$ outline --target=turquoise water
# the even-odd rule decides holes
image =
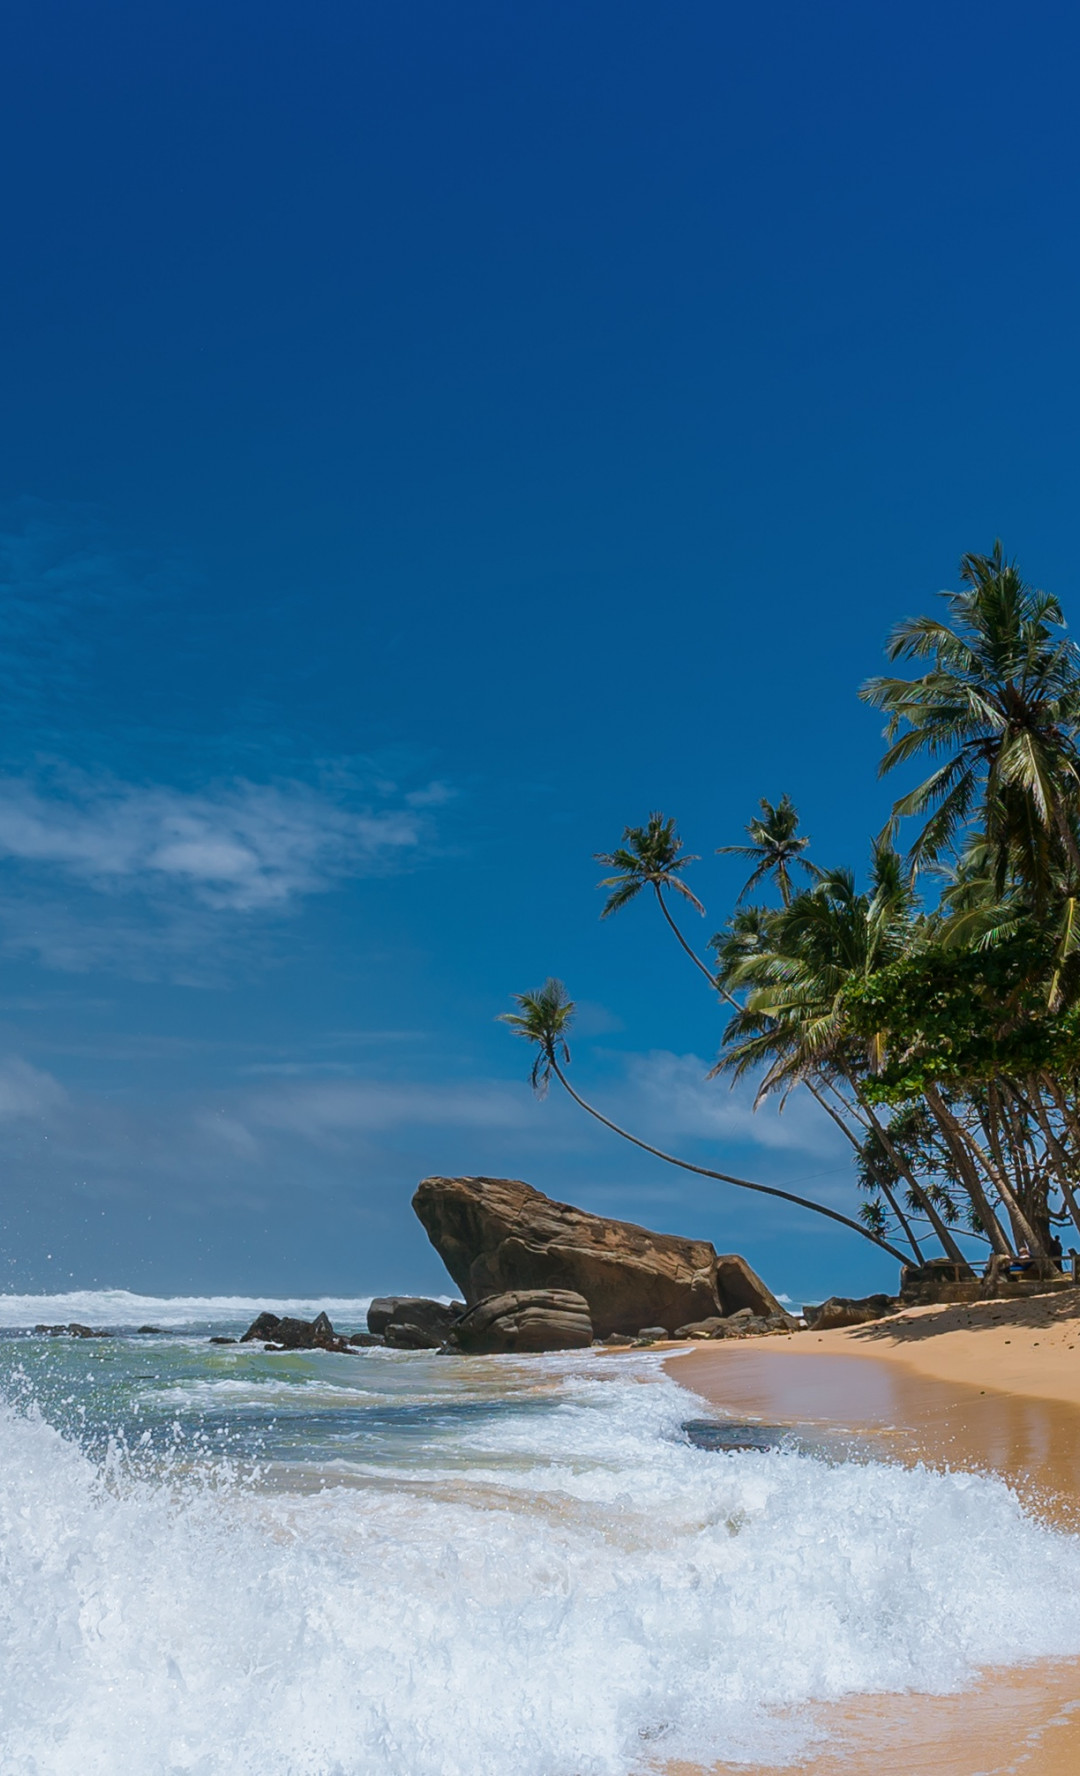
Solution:
[[[1080,1543],[1031,1519],[999,1480],[825,1456],[799,1446],[724,1455],[695,1446],[683,1427],[707,1409],[668,1378],[652,1354],[467,1359],[381,1351],[285,1354],[207,1343],[211,1331],[236,1334],[260,1307],[327,1308],[343,1330],[362,1325],[366,1303],[154,1302],[113,1294],[48,1302],[0,1298],[0,1712],[1,1776],[626,1776],[674,1761],[793,1759],[807,1746],[799,1705],[857,1690],[954,1689],[986,1663],[1080,1650]],[[33,1337],[19,1327],[74,1318],[121,1331],[100,1342]],[[167,1327],[163,1337],[133,1335],[143,1320]]]

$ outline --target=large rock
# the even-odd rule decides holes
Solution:
[[[386,1342],[399,1348],[437,1348],[443,1344],[452,1325],[465,1310],[465,1302],[444,1303],[430,1298],[398,1297],[373,1298],[368,1308],[367,1319],[369,1333],[384,1337]]]
[[[741,1258],[733,1255],[718,1259],[711,1243],[651,1232],[634,1224],[607,1219],[551,1199],[521,1181],[481,1177],[425,1178],[412,1199],[414,1209],[470,1308],[490,1295],[550,1289],[575,1291],[586,1299],[596,1337],[604,1338],[616,1332],[635,1336],[642,1325],[676,1327],[746,1307],[765,1315],[780,1311],[779,1304]]]
[[[402,1349],[438,1349],[443,1346],[464,1309],[464,1303],[455,1303],[449,1307],[442,1302],[419,1299],[400,1302],[386,1324],[383,1336],[388,1347]]]
[[[804,1307],[804,1316],[810,1329],[821,1331],[855,1326],[876,1321],[896,1312],[899,1306],[898,1299],[882,1294],[876,1294],[862,1299],[833,1297],[818,1306]]]
[[[336,1334],[328,1317],[323,1311],[311,1322],[289,1316],[281,1317],[267,1311],[260,1314],[242,1336],[240,1342],[262,1341],[275,1351],[319,1349],[343,1353],[349,1348],[346,1342]]]
[[[472,1354],[557,1351],[590,1347],[594,1335],[586,1298],[571,1290],[548,1289],[511,1291],[488,1297],[474,1305],[458,1320],[448,1338],[446,1348]]]

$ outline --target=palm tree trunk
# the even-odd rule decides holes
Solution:
[[[892,1256],[905,1266],[909,1263],[909,1257],[856,1221],[821,1204],[776,1187],[768,1186],[697,1165],[667,1153],[642,1140],[612,1121],[580,1096],[570,1084],[553,1055],[547,1057],[554,1073],[570,1097],[594,1119],[632,1144],[664,1162],[694,1174],[730,1184],[734,1186],[781,1199],[828,1218],[854,1231]]]
[[[978,1173],[960,1137],[958,1124],[946,1107],[936,1086],[928,1085],[924,1087],[924,1094],[975,1208],[976,1213],[998,1255],[1007,1257],[1012,1255],[1012,1248],[982,1186]]]
[[[914,1173],[901,1156],[873,1108],[850,1075],[845,1075],[851,1088],[898,1173],[905,1178],[922,1206],[944,1251],[954,1263],[968,1265],[968,1260]]]
[[[1042,1242],[1036,1234],[1004,1173],[996,1167],[992,1159],[980,1145],[970,1131],[944,1106],[936,1087],[931,1087],[925,1092],[934,1091],[942,1111],[949,1120],[963,1148],[973,1155],[997,1191],[1004,1205],[1017,1236],[1017,1244],[1026,1244],[1034,1256],[1046,1256]]]
[[[661,886],[654,881],[653,887],[658,903],[665,919],[683,950],[694,964],[705,976],[715,990],[718,984],[716,977],[687,941],[673,917],[664,898]]]
[[[1041,1097],[1038,1082],[1033,1081],[1030,1097],[1023,1093],[1023,1101],[1034,1113],[1040,1125],[1048,1150],[1053,1158],[1056,1177],[1065,1203],[1076,1230],[1080,1234],[1080,1210],[1068,1174],[1068,1158],[1054,1132]]]
[[[921,1266],[926,1262],[915,1235],[889,1185],[870,1162],[878,1187],[885,1196],[910,1245],[917,1264]],[[862,1152],[862,1144],[835,1109],[828,1103],[808,1077],[803,1082],[813,1097],[842,1131],[857,1152]]]

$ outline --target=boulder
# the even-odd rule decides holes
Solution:
[[[718,1259],[711,1243],[652,1232],[635,1224],[607,1219],[551,1199],[521,1181],[480,1177],[431,1177],[421,1181],[412,1206],[470,1308],[492,1294],[555,1289],[575,1291],[585,1298],[596,1334],[603,1339],[617,1332],[634,1338],[642,1325],[658,1325],[666,1330],[746,1306],[764,1315],[778,1311],[780,1305],[740,1257],[730,1254]]]
[[[383,1302],[393,1302],[390,1311],[384,1314],[381,1302],[372,1324],[373,1303],[368,1315],[369,1332],[378,1337],[377,1327],[381,1325],[381,1336],[387,1346],[400,1349],[439,1349],[444,1345],[451,1330],[464,1310],[464,1303],[456,1302],[450,1304],[426,1298],[383,1298]]]
[[[727,1337],[729,1330],[727,1318],[719,1316],[711,1316],[677,1328],[675,1336],[681,1339],[710,1339]]]
[[[458,1320],[448,1338],[446,1350],[480,1354],[552,1351],[587,1348],[593,1343],[593,1328],[586,1299],[575,1291],[557,1289],[507,1291],[485,1298],[474,1305]]]
[[[429,1321],[433,1324],[457,1317],[465,1311],[465,1303],[460,1301],[449,1304],[428,1298],[406,1297],[381,1297],[372,1299],[367,1312],[367,1328],[369,1333],[384,1337],[391,1320],[405,1320],[418,1325]]]
[[[113,1333],[104,1329],[96,1329],[76,1322],[60,1325],[35,1324],[34,1332],[57,1336],[65,1336],[84,1339],[113,1337]]]
[[[342,1353],[348,1350],[347,1342],[336,1335],[328,1316],[323,1312],[310,1322],[287,1316],[279,1317],[271,1312],[262,1312],[256,1319],[238,1342],[264,1341],[271,1350],[279,1351],[321,1349]]]
[[[879,1320],[897,1311],[899,1305],[897,1299],[884,1294],[875,1294],[862,1299],[833,1297],[818,1306],[808,1306],[803,1309],[808,1328],[820,1331],[854,1326]]]

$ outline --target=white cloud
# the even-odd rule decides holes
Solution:
[[[419,1126],[463,1127],[494,1130],[526,1128],[538,1119],[534,1100],[519,1085],[495,1081],[443,1086],[418,1083],[346,1082],[327,1081],[281,1089],[271,1094],[257,1093],[246,1100],[240,1112],[246,1124],[292,1132],[314,1141]]]
[[[352,810],[305,784],[261,785],[241,780],[212,791],[187,792],[167,787],[72,779],[48,794],[25,779],[0,779],[0,855],[65,875],[106,894],[139,887],[154,895],[172,891],[213,909],[240,912],[284,909],[298,897],[325,889],[344,877],[376,873],[415,852],[423,837],[419,816],[408,808]]]
[[[770,1100],[755,1112],[751,1086],[730,1087],[726,1079],[707,1080],[709,1064],[698,1055],[655,1051],[648,1054],[629,1057],[627,1064],[628,1083],[639,1124],[666,1135],[695,1137],[831,1155],[839,1150],[843,1137],[803,1090],[795,1090],[782,1113],[776,1100]]]
[[[63,1088],[51,1074],[36,1068],[17,1057],[8,1057],[0,1062],[0,1122],[41,1117],[56,1109],[66,1101],[66,1094]]]

